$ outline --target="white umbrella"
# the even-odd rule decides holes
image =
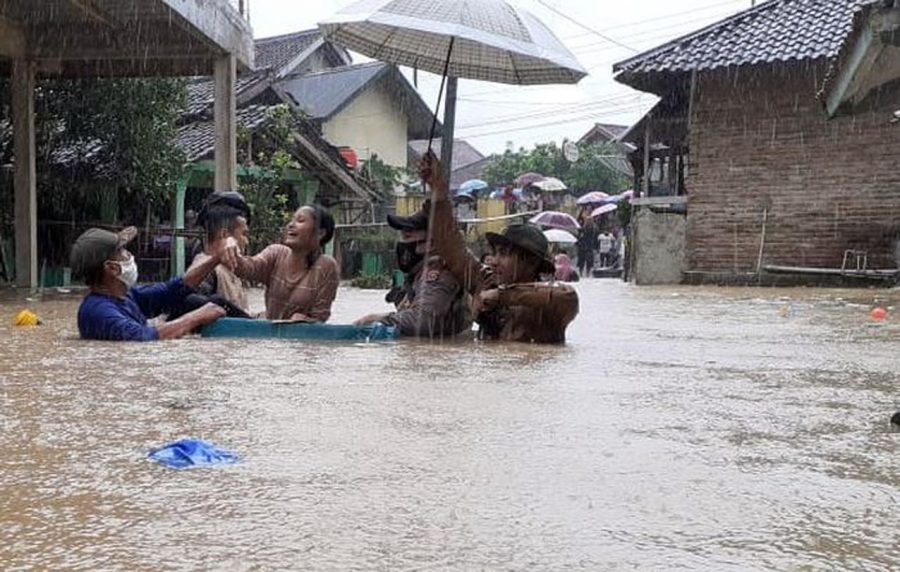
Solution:
[[[590,217],[597,217],[617,210],[617,204],[607,204],[599,207],[593,210]]]
[[[325,38],[369,57],[442,75],[447,82],[442,161],[444,168],[449,170],[451,163],[457,87],[457,77],[520,85],[530,85],[564,83],[574,84],[587,75],[586,71],[546,26],[530,13],[503,0],[360,0],[319,24]]]
[[[568,244],[573,244],[577,243],[577,238],[568,231],[560,229],[550,229],[543,232],[549,243]]]
[[[547,177],[547,178],[532,184],[532,186],[546,192],[558,192],[567,190],[567,186],[559,179],[552,177]]]

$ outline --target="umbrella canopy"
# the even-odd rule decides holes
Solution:
[[[325,39],[369,57],[442,75],[446,81],[446,102],[441,160],[448,180],[452,159],[456,107],[457,77],[518,85],[574,84],[587,75],[586,71],[547,27],[531,14],[502,0],[359,0],[319,24]],[[437,121],[436,115],[429,140],[433,139]]]
[[[608,204],[601,206],[592,211],[591,216],[593,217],[597,217],[610,212],[616,211],[618,207],[616,204]]]
[[[541,181],[546,177],[538,173],[533,172],[529,172],[519,175],[515,180],[515,184],[520,187],[526,187],[535,183]]]
[[[580,225],[574,217],[566,213],[555,211],[546,211],[536,215],[530,219],[531,223],[546,227],[567,230],[576,230],[580,229]]]
[[[542,22],[530,13],[503,0],[362,0],[352,4],[319,24],[326,40],[334,41],[351,50],[376,59],[448,76],[519,85],[559,84],[574,84],[588,74],[571,53]]]
[[[572,234],[565,230],[553,228],[543,232],[549,243],[566,244],[574,244],[577,242],[577,238]]]
[[[485,181],[477,179],[473,179],[465,182],[461,184],[458,190],[458,193],[463,193],[468,194],[488,188],[490,186]]]
[[[567,190],[567,186],[559,179],[552,177],[548,177],[531,185],[540,190],[546,192],[559,192]]]
[[[581,206],[596,205],[602,204],[610,198],[608,194],[598,191],[594,191],[585,194],[576,201],[576,204]]]

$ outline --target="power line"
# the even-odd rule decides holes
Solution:
[[[527,120],[532,121],[536,120],[553,118],[558,121],[562,118],[578,113],[582,116],[591,116],[602,115],[639,106],[643,108],[647,107],[639,97],[635,97],[633,101],[626,101],[588,108],[572,109],[562,113],[558,113],[537,115],[530,117],[523,117],[516,120],[509,120],[485,122],[470,125],[460,128],[460,130],[475,130],[493,125],[516,123]]]
[[[464,98],[462,97],[457,101],[504,106],[530,106],[553,107],[562,107],[572,105],[581,105],[594,103],[601,99],[590,99],[586,101],[575,101],[568,103],[564,103],[544,101],[537,102],[535,101],[506,101],[487,99]],[[605,99],[608,95],[612,99],[619,98],[631,97],[636,94],[631,90],[614,93],[596,94],[594,97]]]
[[[709,23],[713,15],[709,15],[702,18],[695,19],[668,26],[647,29],[647,30],[624,37],[627,40],[634,40],[641,43],[647,43],[673,39],[671,33],[667,34],[656,34],[659,32],[667,30],[677,30],[697,24],[705,23]],[[596,41],[584,44],[576,47],[571,50],[575,53],[581,55],[594,52],[605,51],[614,48],[603,42]],[[585,48],[589,49],[581,51]]]
[[[602,32],[585,24],[561,11],[557,8],[544,0],[535,0],[540,4],[552,12],[574,24],[604,39],[609,42],[634,52],[638,52],[639,51],[608,36]]]
[[[602,29],[603,32],[627,28],[641,26],[649,22],[672,20],[677,19],[684,15],[695,13],[738,3],[745,4],[747,0],[727,0],[727,1],[683,11],[676,13],[672,13],[652,18],[648,18],[617,25],[614,27]],[[594,32],[584,32],[565,38],[567,40],[571,40],[594,35]]]
[[[521,127],[463,136],[466,139],[475,139],[534,129],[539,129],[545,127],[549,127],[573,123],[606,117],[643,110],[645,106],[634,106],[630,108],[624,108],[611,112],[603,114],[592,114],[561,121],[557,121]]]
[[[587,104],[580,103],[556,109],[520,114],[509,115],[471,125],[461,126],[458,129],[464,129],[527,120],[540,119],[577,112],[583,112],[588,110],[605,108],[611,105],[622,105],[626,103],[622,97],[618,97]],[[636,100],[639,96],[636,94],[628,96],[628,100]]]

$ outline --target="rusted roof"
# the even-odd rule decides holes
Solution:
[[[641,84],[641,76],[676,73],[766,63],[832,58],[838,54],[844,41],[852,29],[853,16],[863,0],[770,0],[698,31],[667,43],[614,65],[618,81],[630,85]]]

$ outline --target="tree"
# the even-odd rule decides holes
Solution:
[[[36,91],[36,131],[38,136],[39,186],[41,209],[46,216],[79,213],[85,218],[97,217],[97,212],[86,212],[86,208],[97,207],[98,181],[106,193],[115,193],[120,213],[130,213],[129,222],[133,222],[136,214],[168,206],[173,188],[181,175],[185,160],[182,152],[173,144],[179,119],[186,103],[186,89],[183,81],[170,79],[83,79],[79,80],[48,80],[41,83]]]
[[[531,150],[521,149],[517,152],[508,151],[503,154],[492,156],[489,164],[485,170],[485,178],[494,186],[499,186],[513,182],[518,175],[528,172],[534,172],[561,179],[577,196],[596,189],[610,193],[619,192],[628,186],[629,182],[628,178],[611,168],[604,159],[621,153],[612,145],[579,145],[579,160],[573,163],[566,160],[561,149],[555,142],[544,144],[538,144]]]
[[[186,88],[183,81],[168,79],[91,79],[71,80],[54,79],[41,81],[35,91],[38,206],[39,218],[82,222],[104,219],[111,221],[140,222],[146,214],[156,211],[166,215],[170,196],[183,169],[184,156],[173,144],[179,119],[186,102]],[[0,167],[10,165],[13,159],[12,140],[10,136],[10,93],[8,81],[0,80]],[[12,231],[13,195],[11,169],[5,167],[0,174],[0,232],[8,237]],[[61,232],[42,235],[43,255],[52,261],[65,258],[69,237]]]
[[[253,214],[253,221],[250,227],[250,251],[258,251],[270,244],[279,242],[284,228],[291,217],[292,198],[290,191],[282,182],[284,173],[287,169],[301,169],[296,159],[286,150],[290,148],[296,123],[302,117],[286,105],[279,105],[269,108],[265,122],[251,131],[243,127],[238,130],[238,164],[255,167],[253,176],[242,178],[240,188]]]

